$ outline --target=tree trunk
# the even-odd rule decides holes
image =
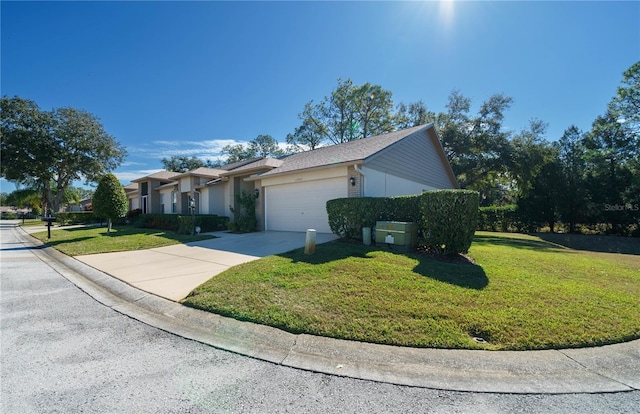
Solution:
[[[110,235],[112,226],[112,222],[111,218],[108,218],[107,221],[107,234]]]

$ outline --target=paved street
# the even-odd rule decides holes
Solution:
[[[640,405],[640,391],[596,394],[529,395],[468,393],[398,386],[308,372],[253,359],[224,351],[153,328],[99,303],[67,280],[40,259],[42,252],[24,245],[15,236],[15,230],[2,223],[0,231],[1,391],[1,413],[267,413],[419,413],[423,412],[440,413],[596,412],[635,413]]]

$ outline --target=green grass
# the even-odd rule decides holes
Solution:
[[[23,219],[19,219],[19,225],[25,227],[41,226],[46,225],[46,222],[44,222],[40,219],[25,219],[23,224]]]
[[[122,227],[112,228],[111,235],[107,235],[107,227],[82,227],[65,229],[59,228],[51,232],[51,239],[47,239],[47,231],[31,234],[35,237],[62,252],[70,256],[148,249],[201,240],[209,239],[215,237],[210,235],[182,235],[169,231],[128,227]]]
[[[240,265],[214,277],[191,293],[183,304],[239,319],[277,327],[295,333],[305,333],[360,341],[407,346],[472,349],[518,350],[594,346],[640,338],[640,256],[585,252],[568,249],[533,236],[478,232],[469,253],[476,261],[476,265],[439,262],[421,255],[396,253],[380,249],[338,242],[319,245],[314,256],[304,255],[302,249]],[[482,337],[487,343],[479,343],[472,337]]]

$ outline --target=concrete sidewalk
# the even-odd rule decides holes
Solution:
[[[263,232],[240,234],[216,232],[217,238],[191,243],[175,245],[145,250],[78,256],[77,260],[102,271],[144,291],[175,301],[181,300],[196,287],[232,266],[258,259],[265,256],[282,253],[305,246],[305,234],[292,232]],[[337,239],[333,234],[317,234],[316,240],[318,244]]]
[[[17,227],[8,227],[2,223],[2,250],[27,249],[57,271],[61,275],[98,301],[116,311],[168,332],[233,352],[290,367],[336,375],[403,385],[460,391],[510,393],[590,393],[636,391],[640,389],[640,340],[594,348],[534,351],[477,351],[409,348],[380,345],[289,333],[270,327],[234,320],[183,306],[178,303],[147,293],[53,249],[30,237]],[[187,252],[196,247],[212,250],[204,246],[182,246],[182,252]],[[242,255],[244,252],[228,252]]]

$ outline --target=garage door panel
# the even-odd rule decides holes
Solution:
[[[347,196],[347,190],[344,177],[339,178],[279,185],[267,187],[267,230],[290,231],[304,231],[312,227],[321,233],[331,233],[328,222],[328,216],[326,210],[326,204],[328,200]]]

